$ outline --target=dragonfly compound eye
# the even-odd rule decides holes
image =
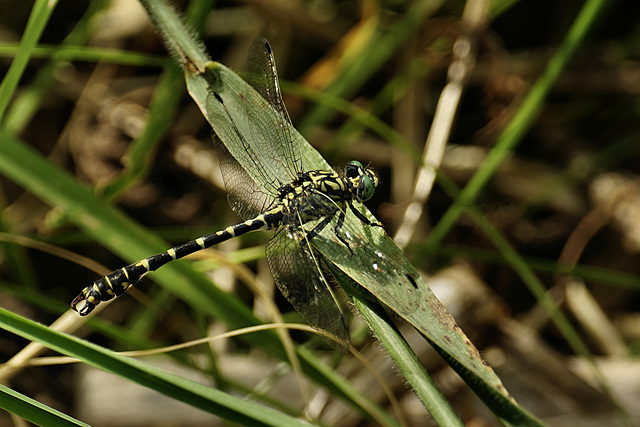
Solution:
[[[374,172],[367,170],[360,176],[357,192],[357,198],[361,201],[366,201],[370,199],[373,195],[376,187],[378,183],[378,179]]]
[[[360,162],[356,161],[351,161],[346,165],[345,170],[345,176],[352,179],[357,178],[362,175],[363,175],[364,171],[364,167],[363,166]]]

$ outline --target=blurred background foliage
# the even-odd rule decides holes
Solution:
[[[634,2],[610,2],[551,90],[534,122],[473,203],[537,275],[597,362],[602,378],[595,380],[534,296],[471,215],[462,215],[437,246],[428,245],[429,233],[455,200],[446,186],[435,184],[406,252],[410,260],[432,278],[429,283],[520,404],[551,425],[618,422],[623,412],[639,418],[640,368],[637,359],[640,335],[640,191],[639,169],[640,15]],[[463,38],[471,42],[460,105],[451,110],[452,125],[440,169],[441,176],[462,189],[490,154],[500,134],[572,25],[584,1],[423,1],[211,1],[211,11],[195,21],[210,57],[236,70],[243,71],[248,45],[254,37],[267,36],[275,52],[287,106],[295,125],[333,166],[355,158],[378,169],[383,183],[368,206],[393,237],[413,196],[420,156],[444,87],[457,70],[451,67],[455,43]],[[129,216],[176,244],[235,222],[219,177],[206,122],[181,85],[179,76],[163,87],[169,100],[149,116],[149,102],[171,60],[142,7],[135,1],[64,1],[58,2],[12,97],[3,100],[2,126],[122,208]],[[53,321],[82,287],[94,280],[96,274],[59,256],[11,242],[1,246],[0,306],[47,324]],[[9,236],[25,236],[79,253],[115,269],[123,262],[69,224],[61,211],[38,200],[25,189],[4,178],[0,182],[1,229]],[[179,342],[223,330],[154,288],[152,276],[141,284],[137,297],[161,314],[153,319],[135,314],[141,303],[129,297],[112,304],[101,316],[162,343]],[[68,367],[31,368],[13,380],[14,387],[70,414],[86,409],[76,371]],[[496,421],[460,381],[422,343],[413,346],[465,422],[491,426]],[[7,73],[32,10],[32,2],[0,1],[0,71]],[[219,248],[264,276],[266,271],[261,248],[268,236],[261,232]],[[217,357],[238,371],[228,376],[257,376],[253,384],[268,388],[268,374],[258,375],[263,367],[231,355],[249,352],[234,340]],[[388,378],[409,425],[423,425],[428,415],[391,371]],[[322,420],[331,425],[367,425],[359,416],[330,400]],[[365,351],[378,352],[355,318],[354,343]],[[4,361],[26,344],[4,334],[0,338]],[[94,333],[89,338],[113,349],[128,348],[129,343]],[[254,300],[246,286],[228,285],[250,306]],[[155,116],[160,124],[153,136],[145,133],[145,124]],[[364,374],[354,359],[348,361],[354,380]],[[153,424],[153,416],[145,414],[131,425]],[[283,311],[289,311],[279,294],[275,296]],[[132,145],[144,134],[150,143]],[[187,2],[173,2],[183,11]]]

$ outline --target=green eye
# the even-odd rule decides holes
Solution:
[[[357,195],[358,199],[362,201],[367,201],[373,196],[375,189],[377,183],[372,180],[371,176],[367,172],[360,177],[360,181],[358,186]]]
[[[378,178],[376,174],[373,170],[366,168],[358,161],[353,160],[348,163],[345,168],[345,177],[349,179],[355,187],[356,184],[355,195],[359,201],[367,201],[372,197],[378,184]]]
[[[361,163],[357,161],[350,161],[347,165],[345,169],[345,175],[350,178],[355,178],[363,173],[363,169],[364,169]]]

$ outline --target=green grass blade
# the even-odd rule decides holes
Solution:
[[[16,415],[28,421],[37,425],[48,426],[88,426],[88,425],[67,415],[45,405],[39,402],[0,384],[0,408],[8,412]]]
[[[98,0],[91,3],[83,17],[65,39],[62,45],[45,47],[41,45],[33,48],[31,57],[50,57],[51,59],[47,64],[40,68],[32,84],[22,90],[15,98],[4,122],[6,129],[17,135],[21,133],[30,122],[40,107],[44,98],[56,80],[56,75],[68,64],[64,61],[82,59],[83,53],[90,52],[94,55],[83,59],[97,61],[104,61],[109,55],[101,49],[73,46],[85,43],[90,38],[90,20],[106,6],[106,0]],[[20,47],[9,43],[0,45],[0,56],[15,56],[19,51]],[[140,56],[118,51],[122,55],[129,57]],[[108,52],[113,54],[113,49]]]
[[[496,415],[513,425],[538,425],[538,421],[515,403],[508,394],[497,375],[483,360],[478,351],[468,339],[449,314],[389,236],[376,227],[368,227],[349,212],[345,221],[345,233],[354,236],[364,236],[365,240],[349,248],[339,241],[335,234],[325,229],[312,243],[329,261],[353,280],[372,294],[392,311],[415,327]],[[340,282],[344,286],[350,283]],[[408,372],[411,366],[406,366]]]
[[[535,257],[522,257],[524,261],[532,270],[537,271],[571,276],[581,278],[586,281],[604,283],[622,288],[640,290],[640,278],[638,275],[600,267],[585,265],[569,265]],[[497,251],[490,251],[482,249],[476,249],[453,245],[445,245],[438,247],[434,252],[428,252],[426,248],[418,247],[418,253],[423,257],[440,256],[452,258],[458,257],[469,260],[477,261],[499,265],[510,265],[503,255]]]
[[[52,330],[42,325],[0,308],[0,327],[29,340],[38,342],[52,349],[68,356],[77,358],[95,367],[122,377],[208,412],[242,425],[291,426],[308,424],[269,408],[230,395],[198,383],[191,381],[136,360],[122,356],[94,344]]]
[[[21,40],[20,47],[7,73],[0,84],[0,123],[4,121],[4,114],[11,100],[36,45],[42,33],[57,2],[58,1],[41,0],[37,0],[34,5]]]
[[[54,45],[40,44],[32,50],[31,58],[51,58],[57,61],[75,61],[98,62],[121,65],[142,67],[146,66],[153,67],[161,67],[165,65],[167,61],[166,57],[140,52],[133,52],[120,49],[103,47],[76,45],[87,41],[80,38],[73,37],[71,43],[75,43],[67,45],[66,40],[60,45]],[[20,46],[13,43],[0,43],[0,57],[15,57],[20,50]],[[51,72],[51,69],[46,66],[41,70]]]
[[[585,3],[563,41],[547,65],[543,73],[532,88],[513,117],[504,129],[494,147],[470,180],[460,195],[431,232],[427,244],[434,247],[438,246],[466,208],[472,204],[483,190],[487,183],[507,157],[511,154],[524,135],[529,129],[542,108],[544,100],[554,84],[590,29],[601,16],[600,12],[604,9],[608,2],[601,0],[590,0]]]
[[[184,61],[186,60],[198,70],[202,71],[204,65],[209,59],[205,52],[202,44],[198,42],[193,32],[187,29],[176,10],[165,1],[157,0],[141,0],[140,2],[147,11],[156,29],[160,32],[167,47],[172,54],[185,65]]]
[[[462,422],[449,403],[437,387],[415,354],[401,335],[380,305],[360,293],[353,287],[345,284],[349,281],[340,271],[333,269],[334,274],[350,295],[356,307],[374,332],[377,338],[389,354],[402,374],[433,418],[437,425],[456,426],[463,426]]]

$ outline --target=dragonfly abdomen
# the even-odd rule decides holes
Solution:
[[[71,304],[72,308],[82,315],[87,315],[102,301],[108,301],[123,294],[149,272],[154,271],[168,263],[233,238],[259,229],[277,227],[282,221],[282,208],[280,207],[260,215],[255,218],[226,228],[217,232],[174,247],[164,252],[152,256],[117,270],[97,280],[91,285],[84,288]]]

